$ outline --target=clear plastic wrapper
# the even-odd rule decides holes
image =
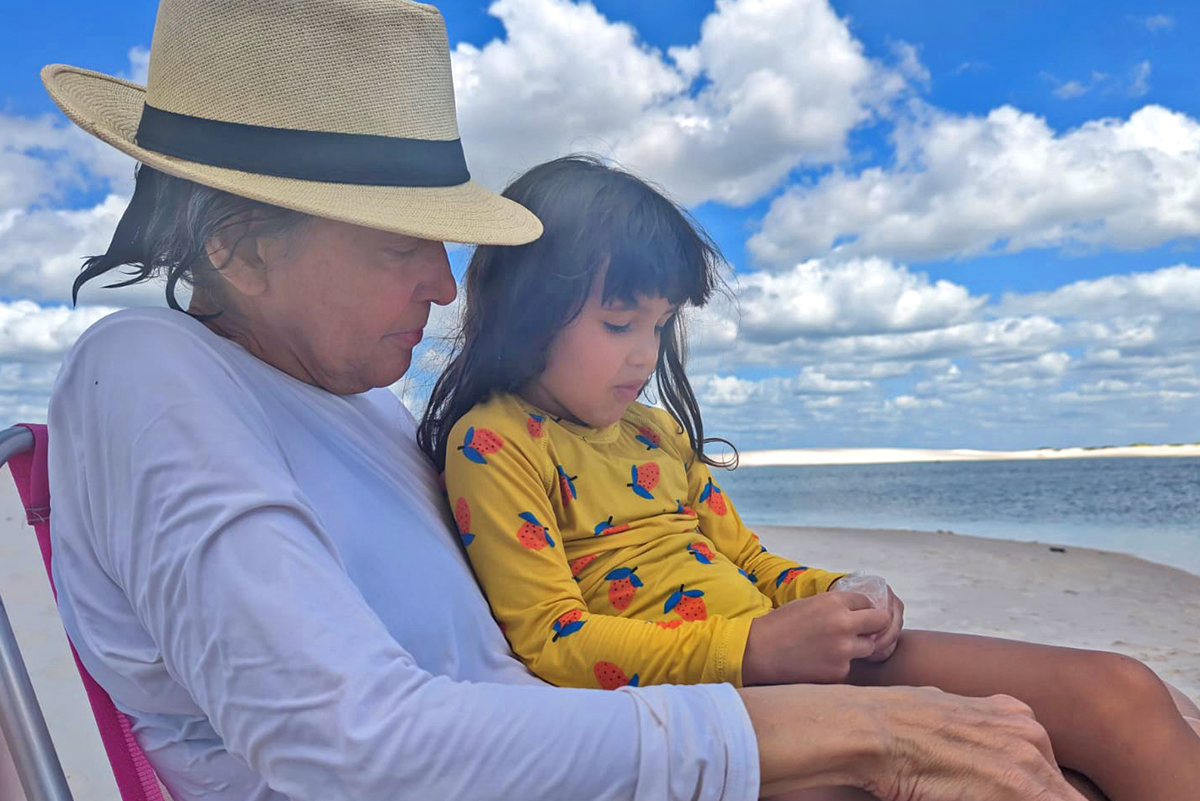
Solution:
[[[855,571],[838,580],[833,587],[833,591],[858,592],[867,597],[875,608],[888,609],[888,586],[885,580],[881,577],[860,571]]]

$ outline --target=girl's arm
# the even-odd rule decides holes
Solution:
[[[697,514],[700,531],[709,538],[721,553],[735,563],[777,607],[799,598],[808,597],[827,591],[832,583],[845,574],[831,572],[802,565],[769,552],[761,544],[757,535],[746,527],[728,496],[714,481],[709,467],[695,457],[685,434],[681,432],[677,423],[665,412],[657,411],[659,427],[673,435],[672,440],[681,457],[688,464],[689,496],[688,505]]]
[[[733,620],[715,616],[666,629],[652,622],[589,612],[565,557],[550,496],[556,480],[552,461],[544,450],[544,440],[530,437],[522,422],[488,408],[471,412],[454,427],[446,463],[446,488],[473,567],[495,615],[516,654],[536,675],[558,685],[613,689],[622,685],[677,684],[720,682],[741,683],[741,665],[751,620]]]

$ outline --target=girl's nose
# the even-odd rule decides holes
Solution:
[[[631,352],[629,358],[629,363],[633,366],[642,368],[647,367],[651,367],[656,363],[658,348],[658,342],[657,337],[643,337],[639,339],[636,347]]]

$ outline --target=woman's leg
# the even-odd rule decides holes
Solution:
[[[847,787],[830,787],[826,788],[816,788],[794,791],[783,795],[773,796],[769,799],[760,799],[760,801],[878,801],[877,797],[859,789]]]
[[[762,801],[879,801],[876,797],[856,788],[832,787],[797,791]],[[1107,797],[1087,779],[1067,770],[1064,774],[1069,783],[1080,792],[1087,801],[1110,801]]]
[[[968,635],[912,630],[904,632],[893,656],[884,663],[856,662],[848,681],[864,685],[930,685],[966,696],[1011,695],[1027,703],[1048,732],[1059,763],[1087,775],[1115,801],[1140,801],[1194,797],[1200,789],[1200,738],[1182,717],[1169,690],[1148,667],[1133,659],[1112,653],[1072,649]]]

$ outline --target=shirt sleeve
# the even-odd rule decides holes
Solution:
[[[666,432],[674,432],[673,444],[687,463],[689,506],[697,514],[699,530],[709,538],[720,552],[736,564],[777,607],[797,599],[811,596],[827,591],[832,583],[845,574],[832,572],[800,564],[769,552],[761,543],[758,536],[746,526],[729,498],[714,480],[708,465],[696,458],[686,435],[675,420],[660,410],[659,427]]]
[[[639,685],[723,682],[741,683],[741,661],[751,620],[713,616],[668,629],[653,622],[589,612],[567,562],[550,497],[556,473],[541,438],[533,439],[502,409],[484,407],[467,414],[453,428],[446,463],[446,486],[467,545],[466,551],[492,609],[515,653],[535,674],[552,683],[564,686],[612,688],[631,683]]]
[[[283,457],[251,395],[205,351],[167,325],[158,333],[112,326],[86,335],[63,368],[50,408],[53,471],[79,477],[79,486],[55,485],[56,504],[80,507],[97,558],[127,596],[137,618],[159,648],[165,668],[205,713],[228,751],[262,775],[272,789],[296,801],[466,798],[485,799],[753,799],[758,791],[758,756],[748,715],[731,689],[716,687],[659,688],[611,693],[453,681],[424,671],[389,633],[354,585],[301,489],[289,481]],[[400,537],[422,535],[396,520]]]

